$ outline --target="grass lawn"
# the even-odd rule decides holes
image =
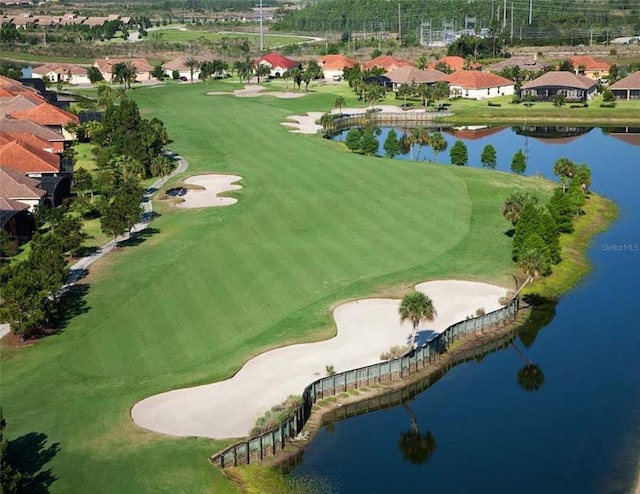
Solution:
[[[182,29],[174,28],[160,28],[149,32],[148,39],[160,39],[167,42],[190,42],[202,38],[209,40],[220,40],[224,38],[231,39],[246,39],[253,43],[259,43],[259,33],[229,32],[217,32],[186,28]],[[273,34],[264,34],[265,48],[271,48],[304,42],[313,40],[311,38]]]
[[[623,125],[640,124],[640,101],[636,100],[628,101],[618,101],[615,108],[601,108],[602,96],[595,96],[593,101],[588,102],[588,108],[574,108],[570,102],[558,108],[550,102],[535,102],[530,107],[522,103],[518,104],[511,104],[511,96],[493,98],[489,101],[502,106],[489,106],[487,101],[480,101],[461,99],[452,101],[449,109],[456,115],[447,119],[459,123],[520,123],[537,121],[551,123],[560,121],[587,124],[592,125],[597,123],[605,125],[609,123],[613,125],[619,124]]]
[[[175,151],[190,160],[189,174],[211,171],[237,173],[243,177],[236,206],[216,209],[171,210],[166,203],[156,203],[151,234],[135,247],[123,247],[92,267],[86,297],[74,305],[75,315],[62,333],[21,349],[2,348],[2,400],[9,439],[32,432],[46,433],[49,443],[59,443],[60,451],[48,465],[58,478],[50,492],[134,493],[185,492],[235,492],[236,488],[223,474],[208,464],[205,458],[229,442],[188,438],[176,439],[141,430],[130,422],[129,409],[137,400],[166,390],[214,381],[231,376],[249,357],[280,344],[326,338],[334,332],[330,307],[352,297],[405,294],[417,281],[453,277],[510,283],[510,240],[504,233],[510,227],[499,212],[503,200],[516,188],[549,190],[547,181],[491,171],[357,156],[344,151],[341,145],[317,137],[291,134],[281,124],[288,114],[332,109],[337,94],[320,89],[303,98],[287,100],[204,95],[207,91],[233,88],[223,80],[198,84],[135,89],[131,93],[147,116],[157,116],[166,123]]]
[[[76,142],[73,146],[76,152],[76,160],[75,169],[82,168],[86,169],[88,171],[93,171],[96,166],[95,158],[92,152],[92,150],[95,146],[89,143],[82,143]]]
[[[0,50],[0,63],[6,61],[28,62],[37,65],[45,64],[49,62],[60,62],[91,66],[94,62],[95,59],[70,57],[63,57],[31,54],[17,51]]]

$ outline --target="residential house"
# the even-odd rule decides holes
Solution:
[[[256,60],[256,64],[265,65],[270,68],[270,76],[275,77],[280,77],[288,70],[302,66],[299,62],[288,58],[277,53],[271,53],[261,57]]]
[[[413,66],[404,66],[395,69],[385,74],[390,80],[392,84],[392,88],[395,92],[403,84],[420,84],[431,85],[442,80],[447,75],[440,71],[431,69],[421,70]]]
[[[481,69],[482,65],[478,63],[473,61],[469,61],[459,56],[444,56],[435,61],[432,62],[426,67],[432,69],[437,69],[444,66],[448,67],[448,72],[453,72],[465,70],[477,70]]]
[[[47,192],[40,187],[40,183],[37,179],[29,177],[11,168],[4,165],[0,165],[0,197],[6,201],[15,201],[25,206],[28,211],[33,212],[36,206],[42,205]],[[20,211],[26,209],[20,207],[14,209]]]
[[[640,71],[637,71],[611,85],[609,88],[613,93],[617,99],[626,100],[635,100],[640,99]]]
[[[551,71],[523,85],[521,89],[521,97],[531,97],[539,101],[551,101],[556,94],[562,94],[569,101],[584,101],[591,100],[596,92],[598,82],[586,76],[564,71]]]
[[[66,144],[71,144],[68,140],[54,131],[44,126],[38,124],[30,120],[12,118],[7,116],[0,120],[0,131],[11,137],[24,140],[32,137],[36,137],[47,142],[46,146],[56,153],[61,153],[65,150]]]
[[[382,69],[386,72],[390,72],[395,69],[406,66],[415,66],[414,63],[408,60],[397,58],[387,55],[381,55],[369,61],[364,63],[362,66],[364,70]]]
[[[489,72],[484,72],[473,70],[462,70],[446,75],[442,80],[449,83],[451,95],[466,98],[481,100],[508,95],[513,95],[515,91],[515,83],[511,80]]]
[[[98,68],[106,81],[113,81],[113,66],[122,63],[131,63],[136,69],[136,81],[146,81],[151,80],[152,76],[151,75],[153,68],[145,58],[106,58],[104,59],[99,59],[94,62],[94,66]]]
[[[41,79],[48,78],[48,80],[55,83],[62,82],[74,85],[81,84],[88,84],[91,82],[89,78],[87,69],[78,65],[62,63],[49,63],[44,65],[37,67],[32,70],[32,77]]]
[[[325,55],[318,58],[318,62],[322,69],[325,79],[334,80],[341,80],[344,76],[344,69],[349,69],[354,67],[357,63],[356,61],[343,55]]]
[[[39,143],[33,141],[39,138],[33,138],[28,141],[0,133],[0,164],[20,174],[37,180],[41,187],[45,192],[45,202],[53,206],[61,204],[64,199],[70,196],[71,178],[72,170],[61,170],[61,159],[59,155],[42,148],[42,144],[46,145],[47,140]]]
[[[8,234],[10,238],[21,243],[28,240],[35,230],[35,223],[31,213],[35,207],[43,204],[47,192],[40,187],[38,180],[28,177],[23,174],[4,166],[0,165],[0,227]]]
[[[188,59],[194,59],[199,63],[211,60],[211,58],[206,56],[200,55],[192,56],[182,55],[164,64],[163,65],[164,72],[167,77],[172,77],[174,70],[178,72],[180,77],[186,77],[191,79],[191,69],[187,64]],[[193,79],[196,80],[200,78],[200,69],[198,65],[193,68]]]
[[[27,111],[43,103],[45,101],[36,99],[35,95],[31,96],[27,94],[17,94],[19,95],[4,97],[0,97],[0,117],[4,117],[14,112]]]
[[[520,56],[513,56],[502,61],[487,65],[483,70],[491,72],[500,72],[506,68],[519,67],[521,71],[538,72],[545,69],[548,65],[537,58],[537,56],[532,57]]]
[[[574,68],[575,74],[587,76],[589,78],[595,80],[599,80],[607,77],[612,64],[596,59],[590,56],[572,56],[570,60]]]
[[[46,127],[54,131],[67,140],[74,140],[76,136],[69,132],[65,127],[71,123],[79,124],[79,120],[78,116],[45,102],[24,111],[13,111],[9,116],[20,119],[27,119]]]

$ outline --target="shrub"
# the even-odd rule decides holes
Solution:
[[[601,103],[600,106],[602,108],[614,108],[616,107],[616,103]]]
[[[499,103],[497,103],[489,101],[488,104],[489,107],[500,107],[503,106]]]
[[[387,361],[385,360],[390,360],[398,358],[404,355],[412,347],[408,346],[392,346],[389,351],[385,352],[380,355],[380,360]]]
[[[284,402],[273,407],[261,417],[257,419],[254,426],[249,432],[250,436],[255,436],[267,432],[276,428],[290,416],[291,416],[294,410],[302,404],[302,397],[300,396],[290,395]]]

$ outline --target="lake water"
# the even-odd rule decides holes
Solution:
[[[455,368],[408,404],[422,432],[430,431],[438,445],[430,459],[418,465],[404,460],[399,444],[400,434],[409,430],[410,418],[406,408],[400,406],[343,420],[322,428],[291,474],[325,477],[338,493],[383,493],[406,492],[411,489],[439,493],[580,493],[630,493],[640,454],[640,147],[640,136],[621,129],[563,129],[569,137],[557,137],[555,129],[529,129],[527,138],[519,128],[456,132],[468,145],[470,165],[478,165],[482,148],[490,142],[498,151],[498,170],[509,170],[511,158],[518,149],[529,150],[527,173],[552,177],[552,164],[562,156],[589,164],[593,173],[593,190],[614,200],[620,208],[619,219],[610,229],[596,238],[588,253],[595,270],[554,306],[538,314],[542,328],[528,331],[516,340],[520,352],[513,346]],[[538,392],[527,392],[517,384],[517,373],[526,358],[540,365],[546,379]],[[457,137],[445,133],[450,147]],[[448,161],[448,150],[440,154],[440,161]]]

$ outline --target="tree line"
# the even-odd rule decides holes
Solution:
[[[548,203],[541,204],[536,195],[526,192],[518,191],[511,194],[503,204],[502,211],[504,217],[510,221],[513,226],[512,258],[526,275],[528,280],[551,274],[553,267],[562,261],[560,234],[573,232],[575,217],[584,214],[584,206],[591,184],[591,171],[587,164],[577,164],[566,158],[561,158],[554,164],[553,173],[560,177],[561,185],[555,189]]]

